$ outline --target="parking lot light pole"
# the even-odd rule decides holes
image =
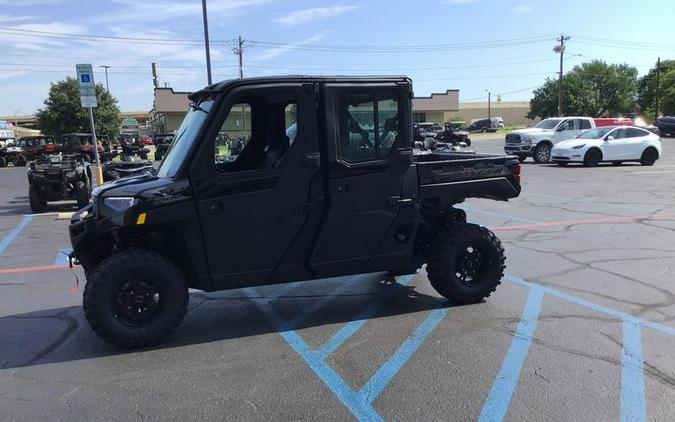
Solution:
[[[487,106],[488,114],[488,119],[492,118],[491,117],[491,92],[490,90],[486,90],[486,91],[488,95],[488,104],[487,102],[488,108]]]

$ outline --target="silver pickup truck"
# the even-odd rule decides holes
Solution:
[[[504,151],[508,154],[517,156],[521,163],[531,156],[538,163],[546,163],[550,161],[552,147],[559,142],[576,137],[579,133],[596,127],[593,118],[587,117],[565,117],[563,118],[550,118],[543,120],[532,127],[513,131],[506,134],[505,139]]]

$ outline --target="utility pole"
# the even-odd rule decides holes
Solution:
[[[210,51],[208,29],[208,24],[207,11],[206,0],[202,0],[203,22],[204,29],[205,49],[206,56],[207,74],[208,85],[212,84],[211,64],[210,55]]]
[[[238,55],[239,63],[239,75],[240,79],[243,78],[243,43],[242,38],[240,35],[238,38],[238,47],[234,48],[233,50],[234,54]]]
[[[659,114],[660,86],[660,56],[657,61],[656,82],[655,104],[654,119],[655,123],[658,118]]]
[[[487,90],[486,91],[488,94],[488,119],[491,119],[491,91]]]
[[[563,63],[563,59],[565,48],[565,42],[571,38],[568,36],[564,36],[562,33],[557,40],[560,44],[554,47],[553,51],[560,54],[560,68],[559,72],[558,93],[558,116],[562,118],[562,91]]]
[[[108,69],[112,66],[106,65],[102,65],[97,67],[104,68],[105,72],[106,86],[106,91],[110,92],[109,91],[108,74]]]

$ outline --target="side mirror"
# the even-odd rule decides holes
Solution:
[[[605,139],[605,141],[610,141],[615,139],[614,137],[610,135],[611,136],[607,136]]]

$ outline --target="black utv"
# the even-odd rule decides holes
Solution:
[[[89,204],[91,189],[91,171],[89,165],[80,154],[67,155],[59,154],[41,155],[31,163],[27,174],[29,183],[29,202],[32,212],[39,213],[46,211],[48,201],[76,200],[78,210]]]
[[[440,294],[459,304],[475,303],[489,296],[500,282],[505,268],[504,249],[495,235],[486,228],[466,222],[466,213],[455,206],[470,197],[506,200],[520,194],[520,164],[514,156],[438,153],[412,156],[412,81],[405,77],[292,77],[241,79],[214,84],[190,95],[191,106],[156,174],[121,179],[94,189],[93,204],[74,214],[71,224],[72,258],[83,266],[87,279],[83,301],[85,316],[97,335],[121,347],[141,347],[156,344],[177,327],[187,311],[188,287],[208,291],[384,271],[394,274],[411,274],[426,263],[429,281]],[[241,150],[229,147],[235,139],[244,146]]]
[[[154,156],[155,160],[160,161],[165,156],[175,137],[175,134],[171,132],[167,133],[160,133],[155,135],[154,138],[155,153]]]

